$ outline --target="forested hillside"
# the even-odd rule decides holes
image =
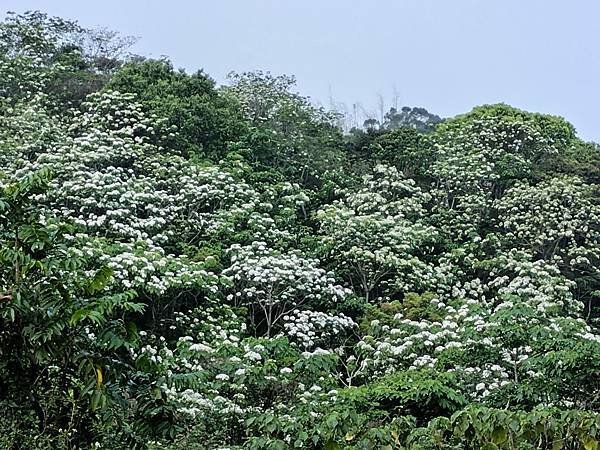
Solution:
[[[258,72],[231,74],[228,84],[219,87],[207,74],[178,71],[170,62],[127,55],[131,40],[105,30],[86,30],[73,22],[39,13],[9,14],[0,25],[0,409],[0,449],[27,449],[599,449],[600,434],[600,147],[578,138],[573,126],[562,118],[519,110],[504,104],[479,106],[465,114],[443,120],[421,108],[392,109],[381,123],[368,119],[364,127],[343,131],[339,114],[316,107],[294,89],[294,78]]]

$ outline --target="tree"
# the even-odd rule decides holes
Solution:
[[[87,94],[99,90],[127,56],[125,51],[137,40],[130,36],[121,37],[118,33],[104,29],[98,30],[82,28],[77,22],[56,17],[51,17],[39,11],[29,11],[22,14],[8,13],[6,19],[0,23],[0,75],[3,79],[1,92],[10,99],[30,98],[43,92],[56,101],[55,108],[76,105],[84,99]]]
[[[167,60],[143,60],[128,63],[112,77],[105,89],[136,94],[137,101],[141,103],[149,116],[166,118],[169,124],[176,129],[177,133],[169,136],[166,145],[180,154],[189,157],[204,158],[217,162],[225,157],[233,144],[241,139],[248,129],[236,101],[218,92],[215,87],[215,82],[201,71],[189,75],[181,70],[177,71]]]
[[[295,81],[294,77],[282,76],[274,76],[269,73],[255,72],[254,73],[230,74],[231,85],[223,90],[238,100],[246,117],[251,123],[250,134],[240,143],[241,149],[245,150],[251,162],[260,167],[272,167],[282,172],[289,180],[304,185],[319,185],[324,174],[338,167],[343,157],[341,146],[341,133],[336,124],[336,115],[319,108],[314,107],[308,99],[292,91]]]
[[[112,274],[108,267],[89,271],[90,264],[74,250],[69,239],[73,232],[72,227],[58,221],[40,218],[40,209],[31,199],[47,189],[49,172],[41,171],[4,186],[0,192],[0,208],[2,215],[0,222],[0,324],[0,400],[6,412],[15,437],[7,446],[21,445],[22,436],[43,433],[47,445],[67,448],[82,442],[92,443],[91,425],[97,420],[97,411],[102,408],[107,417],[115,413],[116,403],[124,401],[125,394],[119,385],[123,374],[122,366],[113,364],[113,355],[120,354],[122,358],[135,342],[136,334],[130,313],[140,312],[144,306],[133,301],[133,291],[108,292],[104,290]]]
[[[384,129],[392,130],[403,127],[408,127],[413,128],[420,132],[428,132],[433,131],[438,124],[442,123],[443,120],[438,116],[429,112],[424,108],[403,106],[399,112],[394,106],[385,115],[381,125]]]
[[[419,257],[430,254],[434,247],[437,233],[435,229],[426,225],[422,220],[425,213],[424,205],[430,197],[415,186],[414,180],[406,179],[394,168],[378,165],[370,176],[366,176],[361,189],[348,197],[324,208],[318,212],[324,257],[337,267],[337,271],[346,278],[350,285],[368,301],[372,301],[376,297],[394,296],[399,292],[409,292],[417,289],[424,275],[429,269],[427,263]]]
[[[235,295],[230,296],[236,305],[246,305],[250,307],[252,317],[259,318],[255,326],[259,330],[264,329],[267,337],[272,336],[273,327],[284,317],[302,305],[325,308],[329,307],[345,297],[347,291],[335,283],[332,274],[318,267],[318,260],[304,258],[296,253],[283,254],[277,251],[269,250],[265,242],[254,242],[251,246],[243,247],[236,245],[230,249],[232,264],[223,273],[230,278],[235,289]]]
[[[559,266],[564,274],[578,284],[577,293],[578,299],[586,303],[589,317],[598,306],[600,283],[598,271],[600,264],[600,208],[597,201],[597,188],[586,184],[577,178],[563,177],[540,182],[536,185],[521,183],[508,190],[505,195],[497,204],[499,232],[498,238],[502,246],[527,249],[537,258],[550,262]]]

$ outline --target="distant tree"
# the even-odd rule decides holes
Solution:
[[[380,123],[379,122],[377,119],[371,118],[367,118],[363,123],[364,128],[368,130],[372,130],[378,128]]]
[[[377,136],[369,146],[371,157],[378,162],[393,165],[403,172],[405,176],[417,178],[421,178],[425,176],[429,166],[432,162],[434,157],[434,151],[430,144],[416,128],[408,126],[402,126]]]
[[[385,114],[383,122],[381,126],[387,129],[395,129],[401,127],[411,127],[416,129],[421,132],[427,132],[432,131],[435,127],[437,125],[443,121],[440,117],[427,111],[425,108],[403,106],[400,111],[393,107]]]

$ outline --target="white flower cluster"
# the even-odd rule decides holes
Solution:
[[[164,337],[140,332],[144,344],[139,352],[131,351],[139,367],[151,364],[144,369],[160,375],[158,385],[168,402],[176,406],[179,412],[196,420],[205,420],[209,417],[226,418],[241,425],[250,415],[285,406],[281,404],[274,405],[255,398],[261,391],[256,389],[260,386],[286,392],[285,397],[295,397],[294,402],[306,403],[331,399],[335,394],[335,375],[331,370],[322,370],[323,358],[335,358],[333,352],[319,348],[301,354],[287,343],[285,339],[275,338],[275,346],[273,340],[248,338],[245,333],[245,323],[232,309],[222,305],[208,304],[186,313],[177,313],[174,322],[169,328],[176,336],[182,334],[172,346]],[[308,371],[317,369],[327,375],[316,380],[309,376],[310,383],[303,383]],[[333,368],[336,362],[332,359],[327,367]],[[290,359],[290,355],[295,355],[296,361]]]
[[[283,333],[291,342],[295,342],[303,348],[309,350],[315,348],[315,346],[332,348],[340,344],[348,335],[357,329],[357,324],[351,319],[342,314],[333,315],[317,311],[309,310],[295,310],[282,317]]]
[[[506,369],[497,364],[489,365],[489,364],[483,367],[470,367],[462,368],[461,372],[466,380],[471,383],[472,390],[470,391],[471,395],[474,400],[483,400],[493,392],[498,389],[507,385],[510,383],[510,374]]]
[[[191,261],[187,256],[166,251],[176,242],[194,243],[230,228],[236,217],[248,215],[256,209],[261,200],[260,194],[228,172],[214,166],[202,167],[167,151],[160,145],[161,133],[171,133],[164,125],[164,120],[157,117],[147,117],[132,95],[109,91],[89,96],[82,112],[75,114],[69,123],[64,124],[49,116],[41,100],[32,100],[28,107],[16,105],[16,115],[7,125],[11,133],[2,134],[0,146],[11,150],[1,157],[7,175],[2,182],[6,183],[29,172],[48,167],[53,175],[49,192],[33,199],[41,203],[43,220],[54,217],[70,221],[81,228],[78,238],[72,241],[83,253],[114,269],[114,281],[125,288],[138,288],[163,293],[173,287],[205,286],[209,291],[214,291],[215,276],[204,271],[203,261]],[[29,132],[32,119],[39,120],[37,132]],[[294,196],[293,188],[282,189],[284,196]]]
[[[377,166],[372,176],[365,177],[364,184],[359,192],[349,196],[344,202],[338,201],[320,210],[317,216],[320,221],[323,245],[327,251],[326,256],[334,262],[352,285],[357,287],[365,298],[369,301],[378,287],[382,296],[400,291],[407,292],[419,290],[434,268],[415,255],[431,253],[438,234],[437,229],[426,225],[422,219],[425,213],[424,204],[431,198],[414,185],[414,181],[405,179],[395,168]]]
[[[593,270],[593,261],[597,264],[600,259],[600,208],[595,199],[594,188],[573,177],[551,179],[532,186],[526,183],[520,183],[509,190],[497,204],[498,216],[498,224],[504,231],[501,236],[504,244],[518,247],[524,245],[529,246],[536,256],[549,262],[556,263],[579,270]]]
[[[230,278],[236,294],[231,294],[229,298],[237,304],[251,306],[261,315],[265,322],[268,335],[275,324],[299,305],[311,303],[315,305],[331,305],[344,298],[348,291],[336,283],[332,274],[319,267],[319,260],[303,257],[297,252],[283,253],[269,248],[265,242],[254,242],[248,246],[234,245],[228,250],[231,257],[231,265],[222,273]]]

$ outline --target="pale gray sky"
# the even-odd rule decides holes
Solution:
[[[269,0],[106,0],[100,1],[64,0],[0,0],[1,9],[22,12],[28,9],[39,9],[50,14],[78,20],[84,26],[103,26],[141,38],[133,51],[146,56],[168,55],[176,66],[192,70],[202,68],[220,83],[229,71],[265,70],[296,75],[300,92],[328,107],[330,96],[350,106],[356,101],[375,112],[379,93],[390,103],[395,91],[401,105],[422,106],[441,116],[450,116],[465,112],[478,104],[504,102],[528,110],[561,115],[573,123],[583,138],[600,142],[600,123],[597,112],[600,99],[600,1],[596,0]]]

